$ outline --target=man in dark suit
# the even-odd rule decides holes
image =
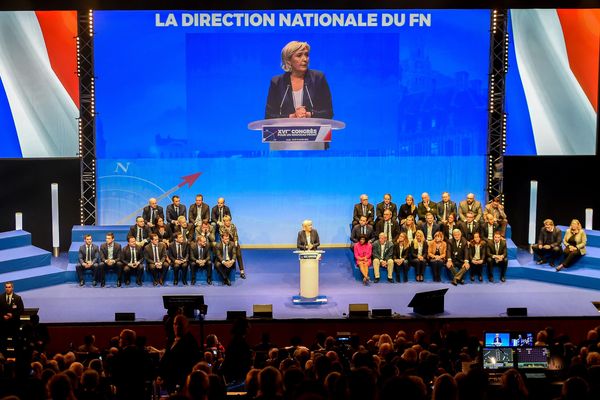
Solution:
[[[156,225],[156,221],[160,215],[164,220],[164,215],[163,208],[157,204],[157,200],[154,198],[150,198],[148,206],[144,207],[142,214],[144,220],[147,227],[152,228]]]
[[[393,259],[393,243],[387,240],[386,234],[382,232],[378,236],[378,240],[373,243],[372,250],[374,273],[375,278],[373,282],[378,283],[380,279],[380,267],[387,268],[388,281],[392,282],[394,262]]]
[[[168,254],[174,274],[174,279],[173,284],[178,286],[179,278],[179,273],[181,270],[181,278],[183,285],[187,285],[187,276],[189,261],[189,248],[187,242],[185,241],[182,233],[176,233],[176,239],[169,247]]]
[[[207,284],[212,286],[212,268],[210,246],[205,236],[198,236],[196,244],[190,246],[190,254],[191,276],[191,284],[195,286],[196,280],[196,276],[198,269],[205,269],[207,274]]]
[[[98,277],[97,271],[99,260],[99,251],[98,246],[92,243],[92,236],[87,233],[84,237],[85,242],[84,245],[80,246],[78,254],[79,260],[76,270],[77,275],[80,287],[85,285],[84,277],[84,271],[88,270],[92,271],[93,286],[96,286]]]
[[[376,216],[375,225],[381,219],[383,218],[383,214],[385,210],[389,209],[391,211],[393,220],[397,220],[398,212],[397,205],[391,201],[391,194],[388,193],[383,196],[383,201],[377,204],[376,209]]]
[[[179,195],[173,195],[172,198],[172,204],[167,205],[166,214],[166,222],[171,225],[171,229],[174,230],[178,223],[177,221],[179,216],[187,217],[187,210],[185,205],[181,204]]]
[[[114,242],[114,233],[110,232],[106,234],[106,242],[100,246],[100,261],[98,270],[101,287],[105,287],[105,279],[106,273],[110,270],[115,270],[117,274],[117,287],[121,287],[122,281],[122,275],[123,263],[121,260],[121,244]]]
[[[418,203],[417,208],[418,221],[419,227],[425,223],[426,215],[429,212],[433,214],[434,218],[437,218],[437,205],[435,202],[431,201],[428,193],[424,192],[421,197],[422,201]]]
[[[454,229],[452,233],[452,237],[449,241],[447,247],[447,261],[446,266],[452,277],[451,283],[456,286],[459,283],[464,284],[464,276],[469,269],[470,269],[468,244],[466,240],[462,235],[462,231],[459,229]]]
[[[443,224],[447,223],[447,219],[448,215],[452,213],[457,214],[457,207],[455,202],[451,201],[449,192],[443,192],[441,201],[437,203],[437,214],[439,222]]]
[[[311,220],[305,220],[302,224],[302,230],[298,232],[297,241],[297,246],[298,250],[317,250],[320,244],[320,241],[318,233],[313,227]]]
[[[14,283],[9,281],[4,284],[5,288],[5,292],[0,297],[0,352],[4,352],[6,348],[6,342],[8,337],[13,337],[17,334],[20,322],[20,317],[24,309],[24,305],[21,297],[14,293]]]
[[[561,255],[562,232],[559,228],[555,226],[553,220],[549,219],[544,220],[544,225],[539,232],[537,244],[532,246],[534,254],[537,259],[536,264],[541,265],[548,261],[550,266],[553,267],[555,262]]]
[[[223,225],[223,216],[227,216],[231,217],[231,213],[229,207],[225,205],[225,201],[223,197],[219,197],[217,201],[217,205],[212,208],[211,213],[211,225],[214,227]]]
[[[221,242],[215,244],[215,267],[223,279],[225,285],[232,286],[229,277],[232,270],[235,271],[236,250],[236,246],[231,243],[230,240],[229,234],[225,232],[221,237]]]
[[[441,225],[435,222],[434,214],[428,212],[425,217],[425,223],[421,226],[421,230],[423,231],[426,241],[433,241],[435,233],[441,230]]]
[[[136,218],[136,224],[131,227],[128,233],[128,237],[133,236],[136,240],[136,244],[141,247],[144,247],[149,241],[149,236],[151,232],[150,228],[146,226],[144,218],[141,215]]]
[[[195,203],[189,207],[189,214],[188,218],[190,225],[195,226],[197,234],[202,224],[202,221],[206,220],[210,221],[210,209],[208,205],[203,202],[203,194],[198,194],[195,198]]]
[[[173,232],[175,236],[177,233],[181,233],[183,237],[184,242],[193,242],[195,231],[194,227],[188,224],[187,220],[183,217],[179,217],[178,225],[175,228]]]
[[[359,224],[354,226],[352,230],[350,238],[352,247],[357,243],[362,235],[366,236],[368,242],[373,242],[376,238],[373,227],[367,224],[367,216],[360,216]]]
[[[159,241],[158,235],[154,234],[150,234],[150,243],[144,248],[143,252],[147,270],[153,276],[153,286],[164,285],[164,281],[168,270],[169,265],[167,261],[167,254],[166,245]]]
[[[374,222],[375,212],[374,207],[371,203],[370,205],[368,197],[365,193],[360,196],[360,202],[354,206],[353,214],[353,218],[352,225],[354,226],[359,224],[360,218],[362,216],[367,216],[367,224],[374,227]]]
[[[465,234],[465,238],[468,242],[472,241],[474,232],[480,232],[480,227],[479,223],[475,220],[473,211],[468,211],[466,214],[466,220],[458,223],[462,225],[462,230]]]
[[[392,210],[386,209],[383,214],[382,218],[376,223],[375,228],[375,234],[377,238],[381,232],[386,235],[386,240],[393,244],[400,233],[400,227],[398,224],[397,220],[393,219]]]
[[[143,348],[136,346],[137,338],[135,331],[129,329],[125,329],[120,332],[119,339],[119,350],[114,356],[112,365],[111,383],[116,387],[116,399],[124,399],[139,400],[147,398],[146,391],[146,382],[151,381],[154,373],[154,367],[150,358]]]
[[[123,264],[123,269],[126,285],[130,284],[131,273],[133,272],[136,277],[136,283],[138,286],[142,286],[143,265],[142,262],[143,258],[142,247],[138,245],[134,236],[128,236],[128,245],[121,251],[121,260]]]
[[[497,265],[500,269],[500,278],[501,282],[505,282],[505,276],[508,263],[507,254],[507,248],[506,241],[502,238],[501,234],[498,230],[494,235],[493,241],[488,241],[487,246],[487,258],[488,278],[490,282],[493,282],[493,267]]]

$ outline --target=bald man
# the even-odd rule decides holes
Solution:
[[[225,204],[225,198],[221,197],[217,199],[217,204],[212,208],[211,213],[211,224],[214,228],[218,225],[219,229],[223,224],[223,218],[226,216],[232,217],[231,216],[230,208]]]
[[[156,198],[150,198],[148,206],[144,207],[142,215],[143,218],[147,227],[152,228],[156,225],[156,220],[157,222],[158,217],[162,217],[164,220],[164,215],[163,208],[158,205]]]

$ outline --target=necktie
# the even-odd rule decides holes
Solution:
[[[177,245],[177,258],[179,259],[183,258],[181,256],[181,247],[179,243]]]
[[[153,223],[154,217],[154,209],[151,208],[150,219],[150,223]]]
[[[362,228],[362,234],[365,235],[366,235],[366,228],[364,225]]]
[[[219,222],[222,222],[223,218],[223,208],[220,208],[219,211]]]
[[[500,254],[499,253],[499,243],[496,243],[495,245],[496,251],[496,255]]]
[[[90,246],[86,246],[86,262],[90,262]]]
[[[472,223],[469,223],[469,232],[472,233]]]
[[[225,243],[224,248],[225,261],[229,261],[228,247]]]
[[[111,246],[108,246],[107,250],[108,254],[108,258],[112,260],[113,258],[113,245],[109,245]]]
[[[444,203],[444,209],[443,216],[443,220],[446,220],[447,210],[447,203]]]
[[[202,259],[203,257],[203,247],[201,246],[198,247],[199,259]]]
[[[154,261],[155,263],[158,262],[159,257],[158,256],[158,250],[156,245],[153,245],[154,253]]]
[[[140,242],[142,241],[142,236],[141,229],[139,226],[137,229],[137,241]]]
[[[176,215],[179,216],[179,207],[177,206],[175,207]]]
[[[362,207],[363,211],[363,215],[366,216],[366,206],[363,205]]]
[[[388,220],[386,223],[386,236],[389,242],[390,239],[391,241],[390,232],[390,223]]]
[[[132,263],[136,263],[137,261],[136,253],[136,249],[134,247],[132,250]]]

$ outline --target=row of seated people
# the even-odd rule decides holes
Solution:
[[[354,254],[356,263],[363,276],[364,285],[369,285],[369,267],[373,267],[376,284],[380,279],[380,268],[385,268],[387,272],[387,278],[389,282],[394,282],[394,275],[397,282],[408,281],[408,272],[411,267],[415,268],[416,282],[424,282],[424,270],[429,265],[435,282],[441,282],[441,271],[445,269],[452,285],[463,284],[465,275],[470,272],[470,281],[483,280],[483,267],[487,266],[488,281],[493,282],[493,271],[494,265],[500,269],[500,280],[504,283],[508,262],[506,241],[499,230],[494,233],[492,240],[484,241],[479,231],[474,232],[471,240],[467,239],[461,229],[455,228],[450,239],[446,240],[442,231],[434,232],[432,240],[428,241],[422,230],[415,230],[414,237],[411,241],[406,232],[400,232],[395,239],[389,241],[389,236],[383,231],[378,236],[378,240],[370,242],[366,235],[359,236],[359,241],[353,247]]]
[[[183,285],[188,285],[188,272],[189,270],[192,285],[195,285],[198,270],[206,270],[207,284],[212,285],[213,263],[217,272],[222,278],[225,285],[231,286],[230,274],[235,271],[239,245],[232,241],[229,232],[222,231],[220,235],[220,241],[210,244],[206,235],[198,235],[195,241],[191,240],[186,241],[183,233],[179,232],[174,235],[174,240],[168,245],[155,233],[150,233],[147,241],[139,242],[135,236],[129,234],[127,245],[123,247],[118,243],[114,241],[114,234],[109,232],[106,236],[106,242],[99,247],[93,243],[91,235],[85,235],[85,244],[79,248],[79,260],[76,270],[80,286],[85,286],[84,271],[91,270],[94,287],[100,282],[101,287],[105,286],[106,273],[115,270],[117,277],[117,287],[121,287],[123,282],[129,286],[133,273],[137,285],[141,287],[145,263],[146,272],[151,275],[154,286],[163,285],[169,268],[173,269],[174,277],[173,284],[177,286],[180,278]]]
[[[563,235],[560,229],[554,223],[552,219],[546,219],[543,226],[540,230],[538,236],[537,243],[532,246],[535,261],[539,265],[549,263],[550,267],[554,267],[556,262],[560,262],[555,271],[560,271],[571,266],[579,259],[586,254],[586,249],[587,237],[585,232],[582,228],[580,221],[576,219],[572,220],[569,227]]]

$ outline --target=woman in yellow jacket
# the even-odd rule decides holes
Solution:
[[[585,232],[582,228],[581,223],[576,219],[572,219],[569,230],[567,230],[563,239],[564,248],[563,253],[565,257],[561,264],[555,270],[559,271],[570,266],[582,256],[586,254],[586,244],[587,238]]]

